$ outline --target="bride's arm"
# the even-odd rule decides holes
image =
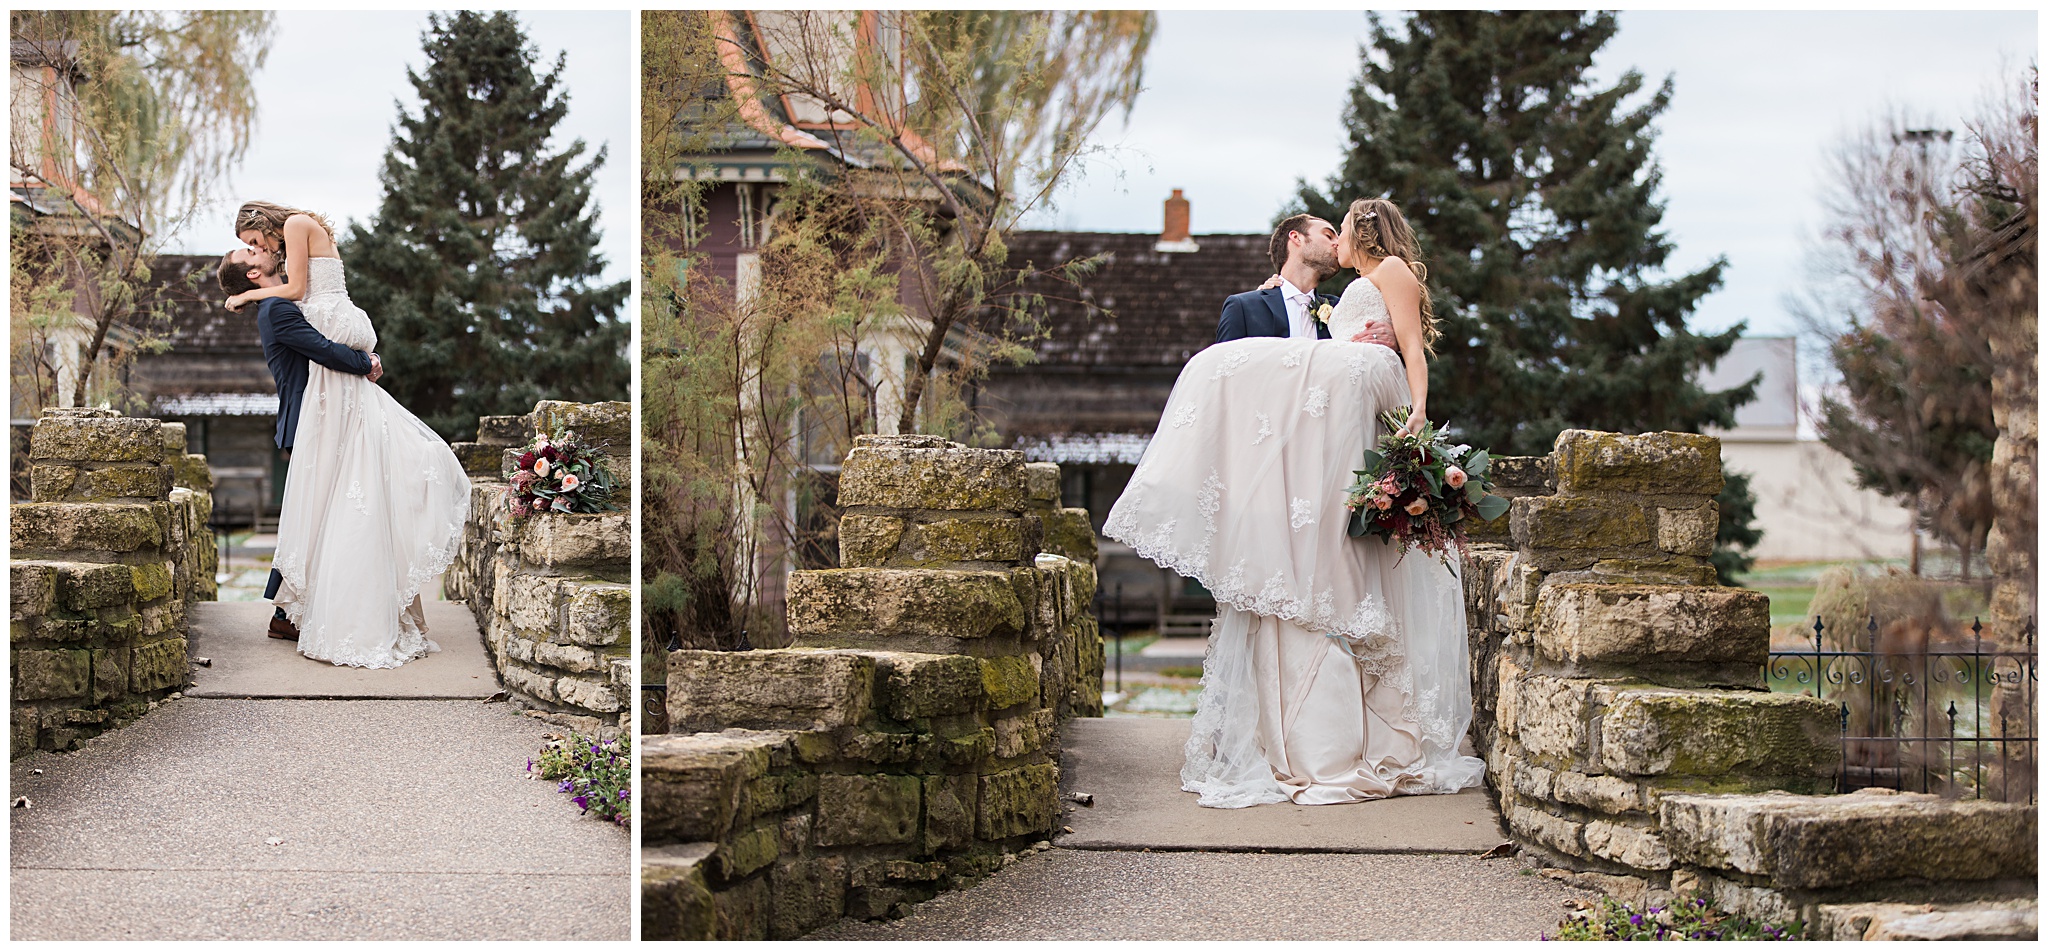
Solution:
[[[270,297],[279,297],[289,300],[303,300],[308,283],[310,231],[320,226],[311,218],[304,215],[292,215],[284,224],[285,283],[270,287],[261,287],[230,297],[225,305],[230,311],[238,311],[247,304]]]
[[[1406,262],[1396,258],[1387,258],[1375,269],[1370,278],[1382,294],[1392,319],[1411,394],[1411,413],[1402,431],[1409,434],[1417,433],[1425,426],[1429,378],[1420,306],[1421,287]]]

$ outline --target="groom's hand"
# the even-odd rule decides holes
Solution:
[[[372,367],[370,373],[365,377],[371,382],[376,382],[380,379],[384,372],[380,357],[375,352],[369,354]]]

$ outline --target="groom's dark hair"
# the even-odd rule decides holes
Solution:
[[[1281,271],[1287,258],[1289,234],[1300,232],[1306,236],[1309,222],[1322,220],[1316,216],[1305,212],[1285,218],[1274,231],[1270,241],[1269,254],[1275,272]]]
[[[253,267],[249,263],[232,261],[232,251],[224,254],[217,271],[217,281],[221,289],[230,296],[258,289],[258,285],[248,277],[248,271]]]

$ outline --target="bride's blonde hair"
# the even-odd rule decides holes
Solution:
[[[234,232],[238,235],[247,230],[256,230],[275,239],[280,249],[284,247],[283,228],[286,220],[293,215],[306,215],[315,221],[327,234],[330,240],[335,240],[334,226],[322,215],[308,210],[292,208],[264,201],[250,201],[241,206],[234,220]]]
[[[1442,336],[1433,311],[1432,299],[1427,283],[1428,268],[1420,259],[1419,247],[1413,231],[1396,205],[1386,199],[1368,198],[1354,201],[1347,212],[1347,219],[1352,227],[1352,252],[1374,262],[1396,256],[1406,262],[1420,286],[1420,307],[1426,352],[1434,353],[1434,343]]]

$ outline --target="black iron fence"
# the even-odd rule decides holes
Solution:
[[[1855,630],[1831,630],[1816,616],[1812,651],[1772,651],[1763,673],[1772,690],[1820,697],[1838,703],[1842,750],[1839,792],[1877,786],[1952,797],[2035,802],[2037,751],[2035,720],[2038,673],[2034,620],[2028,620],[2018,638],[1988,641],[1980,619],[1961,642],[1941,639],[1941,633],[1911,627],[1882,636],[1875,616]]]

